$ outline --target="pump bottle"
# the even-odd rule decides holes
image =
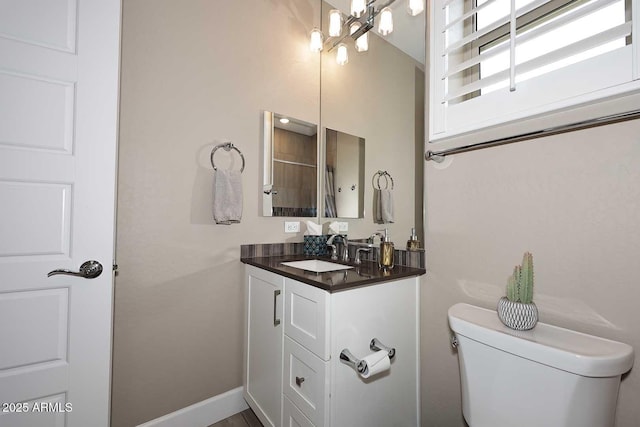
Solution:
[[[381,241],[380,245],[380,249],[378,263],[379,261],[379,267],[383,269],[392,269],[394,266],[394,245],[391,241],[389,236],[388,229],[384,229],[384,234]]]

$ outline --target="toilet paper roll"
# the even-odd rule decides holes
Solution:
[[[376,352],[371,354],[370,354],[362,359],[363,362],[366,362],[366,366],[365,371],[359,374],[364,378],[368,378],[372,376],[388,370],[390,369],[390,360],[388,356],[388,352],[385,350],[380,350]]]

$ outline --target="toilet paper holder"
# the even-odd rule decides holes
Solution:
[[[394,358],[396,352],[395,348],[389,347],[381,343],[377,338],[373,338],[370,343],[370,349],[374,351],[385,350],[386,350],[390,359]]]
[[[343,349],[340,354],[340,360],[345,363],[349,365],[359,373],[362,374],[367,370],[367,366],[366,361],[357,358],[347,349]],[[372,351],[376,351],[385,350],[388,354],[389,359],[393,359],[396,353],[395,348],[389,347],[380,342],[377,338],[373,338],[370,342],[369,347]]]

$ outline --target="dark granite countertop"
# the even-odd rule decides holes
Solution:
[[[379,269],[376,262],[364,261],[359,265],[331,260],[327,257],[318,257],[299,255],[246,258],[240,259],[243,263],[267,270],[330,292],[341,291],[357,287],[396,280],[403,278],[419,276],[426,273],[425,269],[396,265],[390,270]],[[287,261],[310,260],[319,259],[355,267],[351,269],[330,272],[316,273],[280,264]]]

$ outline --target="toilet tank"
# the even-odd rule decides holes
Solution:
[[[463,414],[470,427],[613,427],[618,391],[621,375],[632,367],[634,358],[633,350],[629,345],[541,323],[529,331],[512,330],[501,323],[495,311],[460,303],[451,307],[448,312],[449,323],[456,336],[460,370]]]

